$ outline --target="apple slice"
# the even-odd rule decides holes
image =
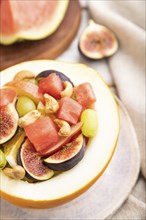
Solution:
[[[76,125],[72,125],[71,127],[71,131],[70,135],[66,137],[62,137],[58,143],[57,141],[57,144],[52,147],[48,149],[46,150],[48,151],[42,150],[44,151],[39,151],[40,155],[45,156],[45,157],[53,154],[59,150],[60,150],[60,148],[69,142],[73,136],[77,134],[81,129],[82,125],[82,122],[78,122]]]
[[[42,94],[38,92],[38,86],[30,82],[25,81],[21,80],[20,81],[14,80],[12,81],[11,81],[4,85],[7,87],[13,88],[17,93],[18,96],[26,96],[33,100],[37,105],[41,100],[43,102],[44,99]]]

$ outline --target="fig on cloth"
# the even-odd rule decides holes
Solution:
[[[89,24],[85,29],[81,35],[78,46],[81,53],[88,58],[96,60],[111,56],[112,55],[117,51],[118,47],[118,42],[116,37],[114,33],[110,30],[104,26],[100,25],[96,23],[92,20],[91,21],[90,19]]]

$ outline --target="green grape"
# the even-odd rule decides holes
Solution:
[[[23,117],[21,116],[23,116],[29,112],[36,109],[36,106],[34,102],[29,98],[25,96],[20,96],[18,99],[16,106],[17,112],[18,110],[19,116]]]
[[[29,78],[31,79],[24,79],[25,81],[30,82],[36,85],[38,85],[38,81],[34,78]]]
[[[91,109],[87,109],[83,111],[81,115],[81,122],[83,122],[83,124],[82,129],[81,129],[84,136],[89,137],[94,137],[96,134],[98,125],[97,114],[95,110]]]
[[[4,168],[6,166],[7,162],[5,155],[1,149],[0,152],[0,170]]]

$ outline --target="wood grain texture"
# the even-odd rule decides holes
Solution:
[[[0,46],[0,70],[2,70],[15,64],[25,61],[39,59],[53,59],[60,55],[61,53],[65,51],[72,41],[76,34],[80,24],[81,14],[81,10],[80,5],[78,0],[71,0],[66,14],[63,21],[62,22],[58,29],[53,34],[46,38],[41,40],[34,41],[30,41],[18,42],[12,45],[7,46],[1,45]]]

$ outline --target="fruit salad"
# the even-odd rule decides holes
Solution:
[[[0,169],[2,169],[5,174],[11,178],[26,180],[29,182],[34,182],[46,180],[61,172],[64,172],[76,166],[84,156],[89,138],[93,138],[97,132],[97,115],[94,109],[94,103],[97,101],[91,84],[87,82],[77,85],[76,85],[64,74],[55,70],[46,70],[40,73],[36,76],[32,72],[25,70],[19,72],[14,76],[13,80],[5,84],[0,90],[1,97],[0,100],[0,130],[1,128],[0,141],[1,146],[0,155]]]

